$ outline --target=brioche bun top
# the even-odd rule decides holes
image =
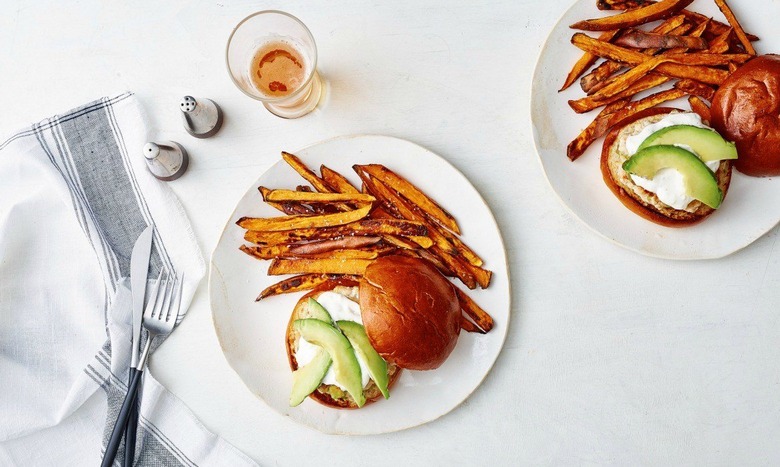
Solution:
[[[416,370],[428,370],[438,368],[454,349],[460,330],[460,307],[454,287],[432,264],[422,259],[394,255],[379,258],[369,265],[360,283],[359,292],[362,319],[370,343],[385,360],[404,368]]]
[[[711,110],[713,127],[725,138],[736,143],[738,158],[735,162],[736,169],[750,176],[773,176],[780,175],[780,55],[765,55],[756,58],[741,67],[727,78],[714,95]]]

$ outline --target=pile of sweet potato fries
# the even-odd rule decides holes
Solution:
[[[569,102],[570,107],[577,113],[584,113],[603,107],[595,119],[567,147],[567,156],[573,161],[583,154],[592,143],[622,121],[640,111],[687,95],[691,109],[706,121],[710,121],[710,113],[708,104],[720,84],[741,65],[757,54],[751,42],[759,40],[756,36],[746,33],[725,0],[714,0],[729,23],[723,23],[686,9],[694,0],[597,0],[597,7],[602,10],[625,10],[616,15],[576,22],[571,28],[589,31],[603,31],[596,39],[583,33],[575,33],[570,41],[585,53],[576,63],[564,82],[561,91],[580,80],[580,86],[587,96]],[[633,101],[639,93],[673,82],[673,86]],[[648,31],[637,27],[656,21],[661,22]]]
[[[275,295],[313,289],[326,281],[342,278],[358,279],[373,260],[382,255],[398,254],[421,258],[430,261],[446,276],[457,278],[470,289],[488,287],[493,273],[483,267],[483,260],[459,238],[460,229],[453,216],[414,185],[383,165],[373,164],[352,166],[364,184],[360,190],[339,173],[322,164],[319,176],[293,154],[282,152],[282,158],[312,186],[302,185],[293,190],[258,187],[263,199],[269,205],[283,212],[286,216],[267,218],[240,218],[236,224],[246,230],[244,239],[253,245],[241,245],[240,250],[258,259],[271,260],[268,275],[294,275],[268,287],[258,296],[257,300]],[[494,326],[491,316],[477,305],[469,296],[456,286],[462,313],[461,326],[465,331],[486,333]]]

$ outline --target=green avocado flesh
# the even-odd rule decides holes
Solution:
[[[651,180],[659,170],[666,168],[672,168],[676,170],[682,175],[688,196],[692,197],[713,208],[718,208],[722,202],[723,196],[713,172],[698,157],[689,151],[670,145],[660,145],[646,148],[638,152],[624,162],[623,169],[627,172]]]
[[[293,323],[294,329],[300,333],[302,338],[311,343],[323,347],[331,357],[336,380],[339,384],[345,388],[359,407],[365,404],[365,398],[362,388],[361,370],[355,352],[348,339],[335,327],[323,321],[316,319],[300,319]]]
[[[325,322],[332,325],[332,318],[329,313],[318,301],[313,298],[309,298],[307,302],[307,309],[306,315],[308,318],[317,319]]]
[[[714,130],[687,125],[674,125],[659,130],[650,135],[639,147],[637,152],[652,146],[682,144],[688,146],[705,162],[733,159],[737,159],[737,151],[734,143],[726,141]]]
[[[310,394],[318,388],[332,363],[331,355],[324,349],[320,349],[316,355],[309,363],[293,372],[293,383],[290,398],[290,406],[294,407],[300,404]]]
[[[366,362],[370,376],[386,399],[390,397],[388,389],[389,381],[387,364],[371,345],[363,326],[358,323],[350,321],[338,321],[337,325],[350,342],[358,355]]]
[[[293,374],[293,383],[290,398],[290,406],[297,406],[320,385],[332,363],[332,359],[327,351],[321,348],[312,360],[303,367],[299,367]],[[307,302],[307,308],[303,315],[331,324],[332,320],[331,316],[323,306],[313,298],[309,298]]]

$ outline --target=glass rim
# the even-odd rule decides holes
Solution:
[[[313,35],[307,26],[297,17],[289,13],[279,10],[262,10],[253,13],[242,19],[233,29],[227,41],[225,52],[225,62],[227,70],[231,80],[240,91],[246,95],[256,100],[263,102],[275,103],[282,102],[297,96],[306,89],[308,88],[316,72],[318,57],[318,52],[316,42]],[[246,91],[233,75],[229,60],[229,50],[234,36],[240,27],[245,23],[255,17],[264,14],[277,14],[286,16],[299,24],[308,36],[313,46],[314,52],[314,57],[312,66],[304,83],[295,91],[285,96],[266,98],[256,96]]]

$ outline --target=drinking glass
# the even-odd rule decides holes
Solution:
[[[283,11],[268,10],[255,13],[245,18],[235,27],[228,40],[226,51],[226,60],[229,73],[236,86],[247,95],[262,102],[269,111],[282,118],[298,118],[312,111],[317,105],[322,93],[322,82],[316,70],[317,60],[317,51],[314,39],[308,28],[297,18]],[[269,83],[261,81],[269,76],[279,78]]]

